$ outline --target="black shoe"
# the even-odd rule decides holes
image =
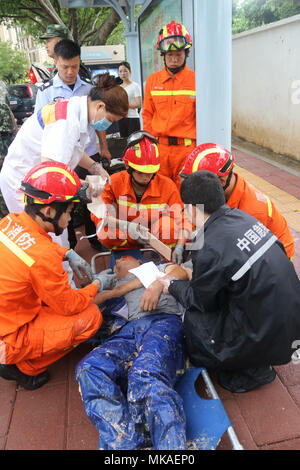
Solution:
[[[223,388],[232,392],[233,393],[244,393],[252,390],[269,383],[273,381],[276,377],[276,373],[271,366],[264,366],[266,367],[253,368],[245,369],[241,371],[221,371],[218,375],[218,382]]]
[[[12,364],[6,365],[0,364],[0,377],[1,377],[7,380],[14,380],[26,390],[34,390],[41,387],[49,381],[50,377],[48,370],[35,376],[30,376],[25,374],[18,369],[16,365]]]

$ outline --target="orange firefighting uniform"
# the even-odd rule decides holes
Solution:
[[[20,214],[9,214],[0,221],[0,256],[1,260],[0,275],[0,364],[15,364],[23,373],[33,376],[45,371],[48,365],[65,355],[71,348],[95,334],[102,322],[102,316],[97,306],[91,303],[97,292],[96,286],[92,284],[78,290],[73,290],[68,283],[68,275],[61,265],[67,250],[54,243],[50,237],[28,214],[24,212]]]
[[[131,184],[131,177],[126,170],[111,175],[111,185],[106,185],[102,195],[102,200],[107,206],[107,213],[118,219],[126,220],[132,222],[139,223],[148,228],[151,233],[171,248],[175,246],[178,236],[180,228],[185,228],[191,231],[192,227],[188,220],[183,217],[182,213],[183,205],[177,187],[171,179],[157,173],[149,184],[139,203],[137,203],[137,199]],[[127,232],[118,228],[112,228],[105,226],[101,229],[102,220],[91,214],[92,219],[99,228],[97,234],[99,239],[104,246],[112,250],[130,249],[140,247],[136,240],[132,239]]]
[[[288,257],[292,258],[295,250],[294,241],[289,229],[286,221],[282,214],[278,211],[271,200],[264,194],[258,190],[239,175],[235,173],[236,179],[236,184],[230,197],[226,203],[231,208],[237,208],[248,213],[263,223],[283,244]]]
[[[143,129],[151,133],[155,136],[159,138],[159,151],[161,164],[160,173],[169,177],[180,187],[179,173],[183,166],[187,157],[196,146],[196,102],[195,79],[195,72],[189,69],[187,65],[183,69],[172,77],[168,72],[166,68],[149,76],[146,82],[142,113],[143,123]],[[167,138],[176,137],[178,141],[176,145],[172,145],[172,139]]]

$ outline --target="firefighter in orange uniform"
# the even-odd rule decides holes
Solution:
[[[189,32],[183,25],[173,21],[161,30],[158,37],[157,47],[164,59],[165,66],[161,71],[154,73],[147,78],[146,83],[142,114],[144,129],[158,137],[158,143],[161,162],[160,173],[169,177],[180,187],[179,173],[187,157],[196,145],[196,105],[195,72],[189,69],[186,62],[192,43]]]
[[[234,155],[223,147],[212,143],[205,143],[195,148],[188,158],[180,174],[181,178],[183,178],[194,172],[203,170],[210,171],[218,176],[222,184],[226,199],[226,203],[231,209],[237,208],[246,212],[254,217],[264,224],[282,243],[289,258],[292,258],[295,250],[294,240],[291,234],[287,223],[284,217],[276,208],[270,198],[254,187],[238,174],[233,171],[234,165]]]
[[[85,265],[85,261],[72,250],[63,248],[53,241],[47,232],[61,233],[67,226],[71,218],[70,214],[75,202],[86,201],[86,183],[82,184],[74,171],[64,163],[49,161],[37,165],[29,172],[22,183],[21,190],[24,194],[25,211],[19,214],[9,214],[0,221],[0,253],[2,262],[0,268],[0,377],[9,380],[15,380],[25,389],[33,390],[42,386],[49,380],[47,366],[60,358],[77,345],[95,334],[102,322],[102,314],[92,301],[100,289],[109,288],[114,276],[105,275],[99,276],[84,288],[73,290],[68,282],[68,276],[62,265],[62,261],[66,259],[74,266],[78,268]]]
[[[182,212],[183,206],[178,189],[171,179],[158,173],[160,166],[160,160],[155,138],[150,134],[144,131],[138,131],[129,137],[127,143],[128,147],[123,158],[125,162],[126,170],[111,175],[111,184],[106,186],[102,194],[102,199],[107,208],[106,217],[100,219],[93,215],[91,216],[97,227],[98,238],[103,245],[112,250],[126,250],[140,247],[147,242],[148,230],[172,249],[184,232],[188,236],[192,228],[190,223],[183,218]]]

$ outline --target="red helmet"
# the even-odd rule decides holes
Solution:
[[[144,173],[155,173],[159,170],[160,166],[160,160],[158,148],[156,144],[152,142],[145,136],[141,141],[131,146],[127,149],[123,158],[124,162],[130,167],[135,170]]]
[[[188,157],[183,168],[180,173],[180,176],[185,177],[195,172],[203,170],[209,171],[216,174],[218,176],[225,176],[229,174],[232,169],[234,165],[234,155],[223,147],[219,145],[212,143],[206,143],[196,147]]]
[[[68,166],[63,163],[52,161],[45,161],[33,167],[22,181],[20,190],[26,195],[32,198],[34,203],[49,204],[53,202],[73,202],[88,201],[85,194],[88,184],[82,184],[76,173]]]
[[[189,33],[185,26],[179,23],[172,21],[172,22],[164,26],[160,31],[158,36],[157,47],[163,54],[172,50],[184,50],[189,49],[192,45],[192,41]]]

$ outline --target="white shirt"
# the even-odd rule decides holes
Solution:
[[[129,104],[133,104],[135,101],[137,97],[141,97],[141,90],[139,84],[135,82],[131,82],[128,86],[124,87],[124,88],[128,95]],[[127,116],[129,118],[139,118],[139,116],[137,108],[133,109],[129,109]]]
[[[89,129],[87,111],[87,96],[83,96],[60,100],[56,103],[52,103],[43,107],[24,122],[8,150],[0,175],[0,187],[9,211],[16,211],[15,200],[18,207],[21,203],[21,210],[23,210],[22,193],[18,190],[22,181],[31,168],[42,161],[43,157],[67,164],[74,169],[80,161],[83,155],[84,149],[89,140]]]
[[[63,82],[57,73],[53,78],[40,87],[37,93],[35,105],[35,112],[39,111],[41,108],[47,104],[58,101],[60,99],[65,98],[69,98],[75,96],[87,96],[93,86],[92,82],[88,79],[84,80],[80,78],[78,73],[73,89]],[[94,129],[90,128],[90,141],[85,149],[86,153],[90,156],[98,153],[97,138]]]

